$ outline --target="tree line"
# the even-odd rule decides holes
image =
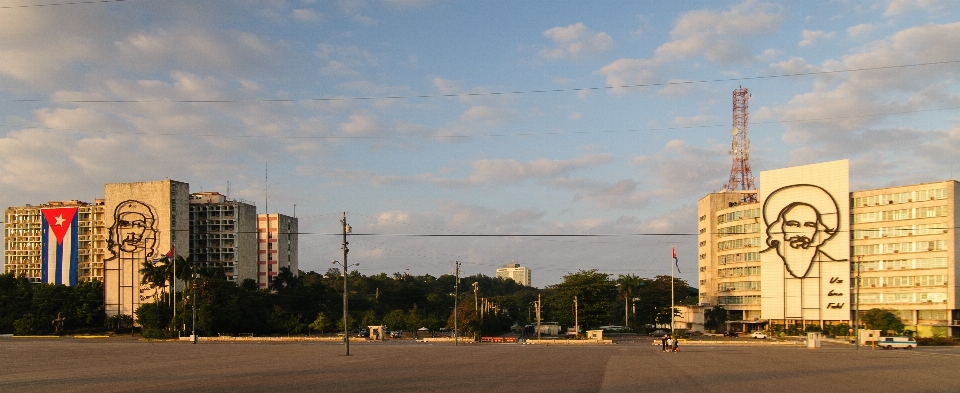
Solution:
[[[48,284],[31,284],[25,277],[14,277],[11,272],[0,276],[0,332],[20,335],[131,329],[134,319],[148,337],[164,337],[188,334],[194,327],[194,309],[196,317],[195,329],[198,335],[299,335],[343,332],[343,279],[348,281],[349,311],[346,328],[352,333],[367,326],[385,325],[392,329],[412,332],[424,327],[432,332],[454,328],[454,318],[463,335],[500,335],[519,325],[534,324],[538,305],[542,321],[557,322],[570,328],[577,319],[582,329],[608,325],[627,325],[639,331],[669,324],[671,312],[670,276],[644,278],[633,275],[613,275],[593,270],[583,270],[564,276],[561,283],[540,289],[521,285],[509,279],[490,277],[481,274],[459,278],[459,294],[454,294],[457,277],[448,274],[437,276],[381,273],[367,276],[355,271],[344,277],[336,267],[324,273],[280,270],[267,289],[260,289],[254,280],[245,280],[239,284],[229,281],[219,268],[199,268],[193,273],[189,263],[179,256],[174,263],[146,262],[142,267],[143,284],[157,289],[158,296],[137,308],[135,315],[106,317],[103,302],[103,285],[98,281],[83,282],[74,287]],[[674,284],[676,305],[697,304],[697,291],[680,278]],[[172,276],[184,282],[174,298],[169,295]]]

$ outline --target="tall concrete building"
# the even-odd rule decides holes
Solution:
[[[912,330],[923,336],[941,335],[960,336],[960,296],[957,292],[957,237],[958,201],[955,196],[956,180],[850,192],[847,160],[842,160],[762,172],[760,178],[759,203],[744,203],[736,192],[715,193],[705,196],[698,205],[699,275],[702,305],[723,305],[727,310],[731,329],[746,330],[761,328],[771,324],[786,326],[823,325],[852,322],[855,314],[874,308],[890,309]]]
[[[259,288],[268,288],[277,274],[280,268],[287,267],[296,275],[299,271],[298,256],[298,218],[280,214],[259,214],[257,224],[257,243],[258,247],[257,258],[257,280]]]
[[[229,281],[239,283],[246,279],[257,280],[257,215],[255,206],[244,201],[232,200],[217,192],[202,192],[190,194],[190,251],[191,261],[201,268],[221,269]]]
[[[6,208],[4,216],[4,272],[24,276],[32,282],[42,282],[72,285],[79,281],[103,280],[103,250],[105,243],[105,230],[103,224],[103,200],[98,200],[93,204],[74,200],[58,202],[49,202],[35,206],[30,205]]]
[[[158,294],[156,290],[142,283],[140,270],[144,262],[156,260],[171,250],[189,250],[189,187],[187,183],[169,180],[150,182],[105,184],[104,224],[108,231],[104,252],[104,264],[105,310],[108,315],[124,314],[132,316],[140,304],[152,302]],[[176,251],[178,255],[186,254],[181,251]]]
[[[760,279],[761,209],[755,191],[727,191],[707,195],[698,202],[698,259],[700,304],[721,305],[728,311],[728,320],[736,329],[749,330],[759,328],[767,323],[760,316]]]
[[[497,269],[496,274],[496,278],[501,278],[510,279],[520,284],[527,286],[531,286],[531,272],[528,268],[520,266],[520,263],[509,263],[511,264],[506,264],[502,267]]]
[[[960,296],[957,292],[958,220],[960,213],[956,192],[958,181],[945,181],[854,192],[851,196],[853,274],[861,276],[859,288],[854,288],[854,308],[862,313],[872,308],[891,309],[908,326],[923,336],[942,335],[960,337],[960,311],[957,306]]]

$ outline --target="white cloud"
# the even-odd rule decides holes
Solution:
[[[348,135],[353,136],[370,136],[385,133],[384,127],[380,122],[375,115],[368,113],[356,113],[351,115],[348,122],[342,123],[339,126],[341,130]]]
[[[474,171],[469,177],[470,182],[476,184],[501,183],[509,183],[530,180],[545,180],[565,175],[573,171],[605,164],[611,161],[610,154],[588,154],[572,160],[556,160],[540,159],[525,163],[511,159],[481,160],[475,161],[470,164]]]
[[[686,117],[682,117],[678,116],[673,118],[672,123],[680,127],[692,127],[709,124],[714,124],[721,120],[715,116],[709,115],[695,115],[697,116]]]
[[[540,55],[544,58],[554,60],[566,58],[580,59],[588,55],[594,55],[604,53],[613,47],[613,39],[606,33],[593,31],[581,22],[565,27],[554,27],[545,31],[543,35],[547,38],[551,39],[555,44],[552,48],[545,48],[540,51]]]
[[[750,63],[749,48],[743,41],[748,37],[774,32],[779,29],[783,19],[782,15],[774,10],[774,6],[753,1],[747,1],[726,11],[719,12],[704,10],[691,11],[681,16],[675,23],[671,35],[673,40],[660,46],[656,51],[657,57],[680,58],[704,56],[709,60],[723,64]]]
[[[931,13],[950,7],[955,6],[955,2],[951,0],[890,0],[887,8],[884,13],[884,16],[899,16],[915,10],[924,10]]]
[[[820,84],[818,90],[796,95],[785,105],[774,109],[785,120],[807,120],[802,122],[788,122],[782,139],[790,145],[803,145],[792,154],[792,163],[808,163],[817,160],[843,158],[871,152],[887,152],[889,157],[915,147],[937,145],[942,138],[943,132],[920,132],[908,126],[891,128],[884,123],[904,116],[897,113],[930,109],[960,104],[960,97],[948,87],[960,77],[960,72],[948,65],[896,68],[829,76],[830,83]],[[857,69],[891,65],[916,64],[941,61],[952,57],[960,43],[960,23],[938,25],[930,24],[908,28],[882,40],[869,43],[859,50],[836,61],[826,62],[831,69]],[[929,156],[918,150],[914,156],[929,161]],[[904,167],[915,167],[922,164],[911,164]]]
[[[321,20],[321,14],[311,9],[294,9],[292,12],[294,19],[305,22],[316,22]]]
[[[866,23],[864,24],[859,24],[848,28],[847,31],[848,36],[855,38],[857,38],[871,35],[877,30],[878,26],[874,24]]]
[[[726,11],[699,10],[687,12],[677,19],[671,32],[671,40],[656,48],[654,57],[645,59],[619,59],[601,68],[596,73],[605,76],[607,86],[642,85],[662,81],[668,73],[665,69],[675,62],[702,56],[709,60],[723,65],[749,63],[755,60],[749,45],[751,38],[760,37],[771,34],[779,29],[783,19],[776,6],[749,0]],[[613,89],[613,93],[623,93],[621,89]]]
[[[815,45],[817,42],[828,39],[832,39],[836,34],[833,32],[816,31],[806,30],[802,30],[801,34],[803,38],[798,44],[799,47],[807,47]]]

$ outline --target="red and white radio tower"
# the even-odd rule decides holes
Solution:
[[[755,184],[749,161],[748,114],[748,101],[750,97],[749,91],[741,86],[733,92],[733,126],[731,130],[732,139],[731,148],[731,153],[733,160],[729,181],[725,188],[726,191],[733,191],[738,189],[746,191],[756,190]],[[757,193],[744,193],[742,202],[757,202]]]

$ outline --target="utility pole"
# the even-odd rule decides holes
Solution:
[[[859,350],[860,345],[859,330],[859,297],[860,289],[861,273],[862,255],[856,255],[857,261],[856,265],[857,273],[855,285],[855,297],[854,326],[855,338],[856,346],[856,350]]]
[[[455,319],[455,326],[454,330],[455,346],[458,346],[459,342],[458,337],[458,300],[459,294],[458,290],[459,278],[459,268],[461,263],[455,260],[455,275],[456,279],[455,284],[455,305],[454,309]]]
[[[475,302],[475,313],[477,318],[481,318],[481,315],[479,309],[478,293],[479,283],[475,281],[472,285],[473,287]],[[477,333],[479,333],[481,329],[482,324],[480,322],[483,320],[478,320],[478,329]],[[479,336],[475,335],[475,339],[479,339]]]
[[[351,233],[351,228],[346,221],[346,214],[344,211],[341,221],[343,232],[342,231],[343,237],[342,247],[344,260],[342,264],[343,270],[343,277],[344,281],[343,286],[343,320],[344,334],[345,356],[349,356],[349,335],[350,331],[348,323],[348,271],[348,267],[350,266],[347,261],[348,250],[347,233]],[[341,263],[335,260],[334,259],[333,264],[339,264]]]
[[[538,343],[541,339],[541,294],[538,293],[538,299],[536,305],[537,330],[537,335]]]
[[[195,327],[196,327],[196,300],[197,296],[196,285],[196,273],[195,264],[191,262],[192,268],[193,277],[193,282],[191,285],[191,294],[193,303],[192,312],[192,319],[191,336],[193,344],[197,344],[197,339]]]
[[[575,331],[576,335],[579,335],[580,331],[578,320],[578,299],[577,295],[575,295],[574,302],[574,307],[575,327]]]

